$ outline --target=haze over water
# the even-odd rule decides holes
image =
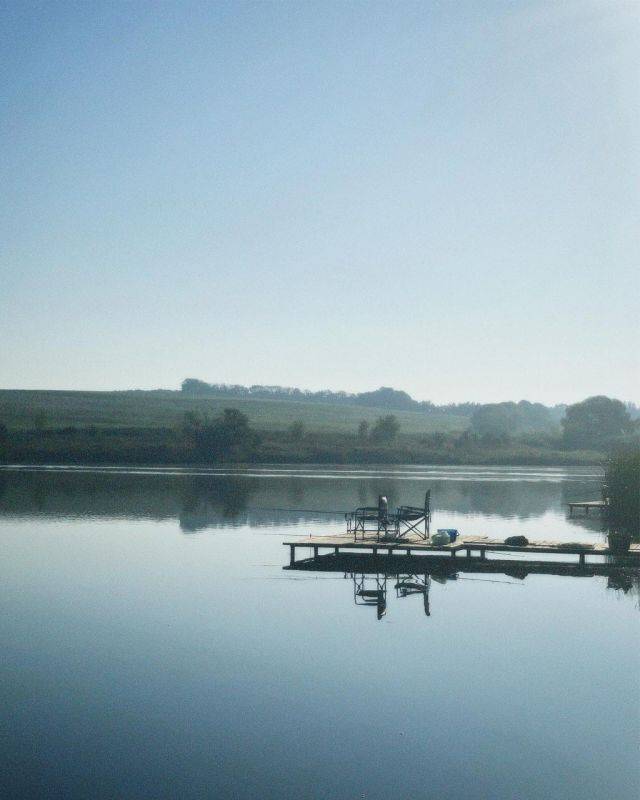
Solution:
[[[462,533],[594,541],[602,537],[598,520],[566,519],[566,502],[598,497],[601,475],[594,469],[494,468],[236,468],[209,470],[0,470],[2,634],[2,702],[9,715],[2,746],[9,797],[120,798],[442,798],[636,800],[640,784],[637,756],[640,610],[636,590],[602,577],[468,575],[430,582],[428,617],[422,595],[404,597],[388,579],[386,614],[378,621],[375,608],[356,605],[352,575],[282,570],[288,559],[284,538],[343,531],[342,512],[386,492],[392,505],[418,502],[430,486],[435,510],[433,527],[458,527]]]

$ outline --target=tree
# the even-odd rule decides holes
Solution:
[[[303,420],[297,420],[290,424],[289,429],[288,428],[290,438],[294,441],[300,441],[304,438],[305,432],[305,426]]]
[[[0,460],[4,459],[8,456],[9,446],[9,433],[7,428],[4,424],[0,422]]]
[[[614,529],[630,533],[637,538],[640,534],[640,448],[626,452],[621,452],[610,458],[606,471],[604,491],[609,501],[609,516],[611,525]]]
[[[399,433],[400,425],[397,419],[394,415],[387,415],[377,419],[371,431],[371,438],[375,441],[381,443],[387,443],[393,441]]]
[[[232,460],[238,460],[247,457],[251,451],[258,443],[258,437],[251,427],[247,416],[235,408],[228,408],[223,410],[223,415],[212,420],[204,418],[185,415],[185,433],[191,448],[197,457],[204,460],[212,460],[228,458]]]
[[[360,405],[371,406],[381,408],[403,410],[413,410],[420,405],[405,392],[386,387],[382,387],[374,391],[359,393],[355,398],[355,402]]]
[[[47,425],[47,416],[43,410],[38,410],[34,416],[34,426],[36,430],[40,432],[44,431]]]
[[[521,400],[517,405],[517,425],[518,433],[525,432],[556,432],[558,427],[557,423],[554,419],[550,409],[542,404]]]
[[[632,432],[634,426],[627,410],[621,401],[604,396],[594,396],[568,407],[565,416],[562,421],[564,442],[566,446],[574,448],[583,448],[604,449],[625,435]]]
[[[471,418],[471,430],[482,436],[487,435],[503,437],[512,435],[516,432],[518,425],[518,410],[516,404],[512,402],[499,403],[482,405],[475,410]]]
[[[366,420],[361,420],[358,426],[358,437],[363,440],[367,439],[369,435],[369,422]]]
[[[210,395],[214,393],[214,387],[201,380],[190,378],[186,378],[181,385],[181,392],[185,394],[197,396]]]
[[[447,440],[446,434],[440,431],[437,431],[432,433],[426,434],[421,437],[421,441],[424,445],[433,447],[439,450],[444,448],[445,444]]]

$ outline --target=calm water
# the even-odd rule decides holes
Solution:
[[[283,538],[343,531],[342,512],[387,493],[391,505],[419,503],[431,486],[435,527],[458,527],[463,533],[595,541],[603,537],[597,520],[568,520],[566,502],[599,497],[599,475],[594,469],[410,468],[376,470],[344,468],[202,470],[0,471],[2,687],[2,796],[8,798],[180,798],[269,798],[518,800],[636,800],[640,790],[639,741],[640,614],[637,587],[600,577],[468,575],[430,581],[427,617],[424,593],[404,594],[388,579],[386,615],[354,602],[354,583],[363,576],[331,572],[288,571]]]

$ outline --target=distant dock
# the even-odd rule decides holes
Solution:
[[[586,501],[572,502],[568,503],[569,511],[569,515],[572,516],[575,509],[583,510],[586,515],[589,515],[590,510],[597,510],[601,512],[605,510],[608,506],[608,503],[604,500],[599,500],[595,501]]]

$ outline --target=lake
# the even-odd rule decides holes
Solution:
[[[410,576],[413,584],[429,583],[428,602],[424,591],[403,592],[398,577],[387,578],[385,613],[357,600],[358,574],[288,570],[289,552],[281,543],[292,536],[343,532],[344,512],[386,493],[390,506],[421,503],[431,487],[434,528],[457,528],[464,534],[599,541],[603,536],[598,516],[567,518],[567,502],[599,498],[601,475],[596,469],[411,467],[394,468],[262,467],[206,470],[150,469],[5,469],[0,472],[0,506],[2,618],[3,797],[84,799],[247,798],[502,800],[636,800],[640,790],[639,739],[640,616],[638,586],[605,577],[506,574]]]

